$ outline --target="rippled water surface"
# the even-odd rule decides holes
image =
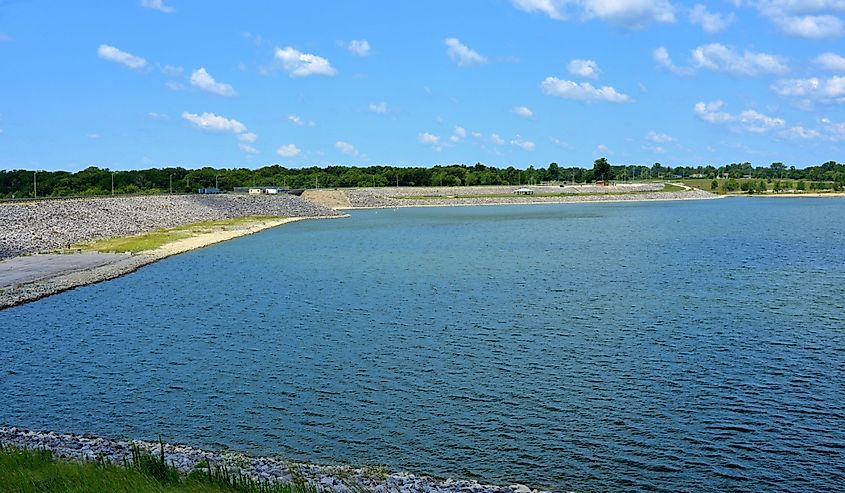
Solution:
[[[37,429],[168,440],[320,462],[380,463],[417,472],[580,490],[752,490],[841,491],[845,477],[845,199],[732,199],[696,202],[477,207],[360,211],[343,220],[301,222],[162,261],[127,276],[0,312],[0,423]]]

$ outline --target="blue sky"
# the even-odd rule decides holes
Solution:
[[[740,0],[703,3],[662,0],[588,0],[330,1],[90,0],[86,1],[0,0],[0,169],[79,169],[92,165],[120,169],[172,166],[256,167],[276,163],[289,167],[388,164],[404,166],[483,162],[495,166],[545,166],[550,162],[588,167],[596,157],[606,156],[614,163],[701,165],[745,161],[764,166],[776,160],[798,167],[845,159],[845,1],[837,0]]]

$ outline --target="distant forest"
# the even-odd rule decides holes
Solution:
[[[218,187],[226,191],[238,186],[267,185],[291,188],[342,187],[512,185],[563,182],[587,183],[595,181],[594,170],[580,167],[562,167],[553,162],[544,168],[527,167],[524,171],[513,167],[497,168],[482,164],[437,166],[427,168],[382,166],[358,167],[334,166],[291,169],[276,165],[267,166],[256,169],[217,169],[209,167],[191,170],[179,167],[121,171],[90,167],[78,172],[17,170],[0,171],[0,198],[31,198],[37,189],[38,197],[151,193],[194,193],[201,187]],[[831,182],[837,190],[845,187],[845,165],[831,161],[821,165],[798,169],[777,162],[765,167],[755,167],[748,163],[735,163],[724,166],[670,167],[657,163],[653,165],[610,166],[609,179],[619,181],[694,178],[750,178],[763,180],[784,179]]]

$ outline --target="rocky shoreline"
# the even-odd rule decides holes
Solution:
[[[187,473],[206,463],[231,470],[257,481],[279,483],[290,483],[297,479],[302,479],[322,490],[343,493],[359,493],[361,488],[372,493],[550,493],[519,484],[507,486],[486,485],[472,480],[439,479],[400,472],[389,472],[382,466],[359,467],[343,466],[325,466],[287,461],[277,457],[254,457],[231,451],[218,452],[199,449],[184,445],[164,444],[165,461],[175,467],[182,473]],[[133,444],[145,451],[158,455],[161,445],[156,442],[121,440],[82,435],[32,431],[13,427],[0,427],[0,444],[30,449],[47,449],[57,457],[77,461],[105,460],[120,465],[131,458],[131,448]]]

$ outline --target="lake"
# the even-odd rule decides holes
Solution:
[[[169,441],[324,463],[382,464],[419,473],[576,490],[703,491],[750,490],[831,491],[845,486],[845,199],[734,198],[706,201],[577,204],[352,211],[350,219],[299,222],[161,261],[119,279],[82,288],[0,312],[0,425]]]

